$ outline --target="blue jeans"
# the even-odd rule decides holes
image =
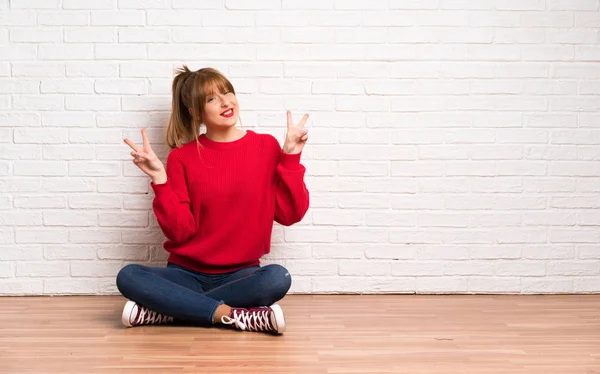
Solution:
[[[246,308],[260,306],[269,306],[284,297],[291,285],[291,277],[288,271],[280,265],[254,266],[242,269],[234,272],[222,274],[207,274],[194,271],[175,264],[170,263],[165,267],[152,267],[135,264],[126,265],[118,274],[116,281],[118,289],[125,297],[161,314],[173,317],[177,320],[183,320],[202,325],[209,325],[213,323],[213,316],[218,306],[224,303],[232,307],[241,307]]]

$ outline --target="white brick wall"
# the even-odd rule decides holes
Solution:
[[[67,294],[115,294],[114,275],[127,263],[165,265],[163,238],[151,210],[152,195],[147,178],[131,164],[123,137],[139,138],[139,128],[146,127],[154,147],[164,160],[168,152],[162,141],[170,106],[172,68],[186,62],[191,68],[214,66],[231,78],[238,91],[244,127],[283,138],[285,109],[311,113],[311,137],[304,155],[312,207],[303,222],[291,228],[274,227],[273,250],[264,263],[281,263],[294,273],[294,292],[423,293],[600,293],[600,0],[138,0],[0,0],[0,295]]]

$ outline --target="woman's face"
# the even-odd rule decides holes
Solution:
[[[239,109],[236,96],[233,92],[229,92],[217,92],[207,95],[202,118],[202,122],[208,127],[214,128],[215,127],[229,127],[234,126],[238,123]]]

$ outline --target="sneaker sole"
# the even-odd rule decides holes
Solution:
[[[277,304],[274,304],[270,307],[273,312],[273,315],[275,318],[276,323],[277,327],[277,332],[278,334],[282,334],[286,329],[286,325],[284,315],[281,307]]]
[[[134,326],[130,323],[130,319],[132,311],[136,304],[134,301],[129,300],[125,305],[123,310],[122,317],[122,324],[128,327],[132,327]]]

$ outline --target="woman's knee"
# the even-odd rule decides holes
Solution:
[[[123,294],[127,293],[128,287],[131,283],[134,278],[135,280],[135,274],[142,270],[143,266],[138,264],[129,264],[122,268],[117,275],[116,280],[116,284],[119,291]]]
[[[291,276],[288,270],[284,267],[280,265],[276,264],[264,266],[263,268],[266,274],[267,281],[266,283],[269,290],[269,294],[274,298],[278,300],[284,297],[290,289],[292,282]]]

